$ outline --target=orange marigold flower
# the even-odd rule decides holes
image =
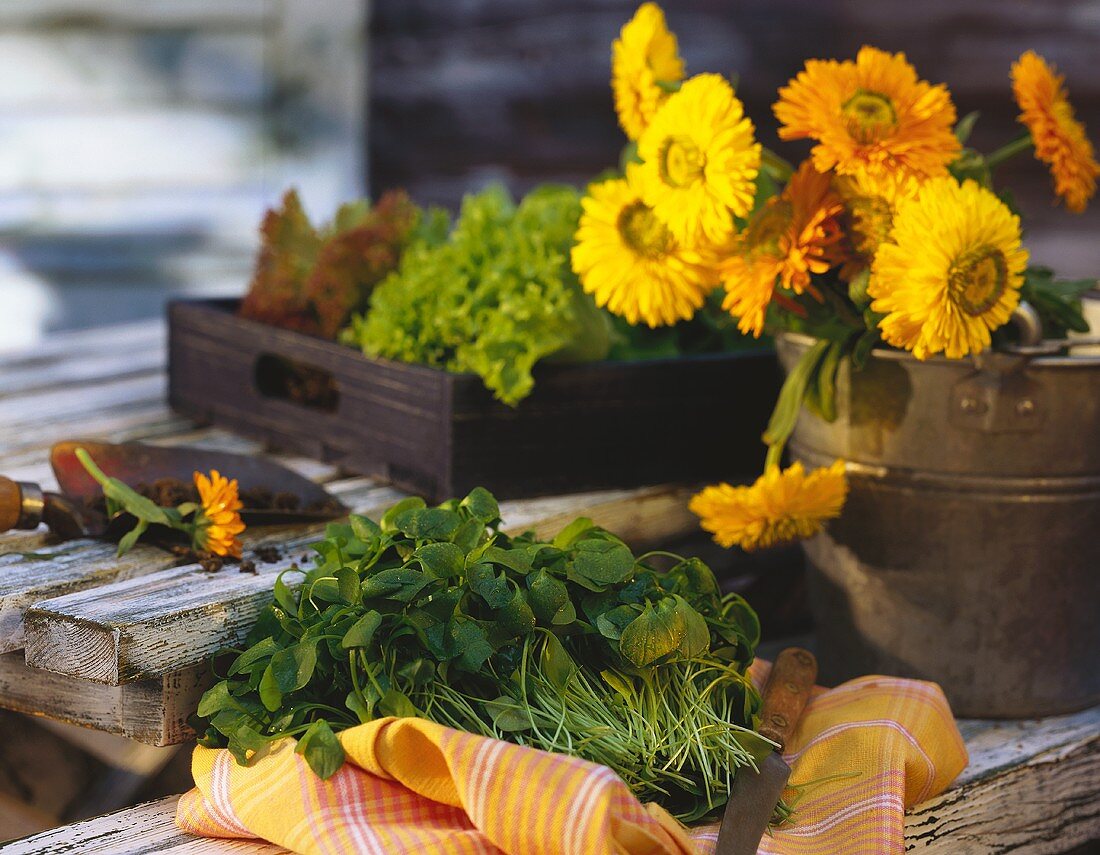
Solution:
[[[840,272],[841,278],[848,282],[861,271],[870,266],[880,246],[890,238],[899,201],[915,197],[922,182],[913,176],[903,173],[891,173],[878,179],[865,175],[836,176],[833,185],[845,207],[840,220],[845,236],[845,262]]]
[[[772,198],[754,214],[745,228],[735,236],[730,246],[730,254],[720,265],[719,272],[727,293],[722,307],[739,319],[738,327],[742,333],[759,336],[763,330],[767,308],[772,300],[777,282],[784,288],[799,294],[806,292],[817,293],[811,282],[811,274],[826,272],[840,260],[838,246],[842,238],[838,218],[844,209],[840,199],[832,189],[830,176],[818,173],[808,159],[796,171],[781,194]]]
[[[194,546],[221,556],[242,557],[242,545],[237,536],[246,529],[239,512],[243,506],[239,496],[237,479],[229,480],[213,469],[208,477],[196,471],[192,477],[199,493],[201,506],[196,513],[196,527],[194,537]]]
[[[807,475],[800,461],[784,470],[773,464],[750,486],[734,486],[724,483],[707,487],[690,500],[690,510],[701,518],[701,527],[712,534],[719,545],[728,548],[736,545],[749,551],[811,536],[820,531],[825,521],[840,515],[848,494],[848,485],[844,461],[838,460],[829,467],[816,469]]]
[[[855,61],[808,60],[803,71],[779,91],[780,99],[772,108],[781,125],[778,136],[785,140],[812,138],[818,142],[811,152],[817,169],[823,173],[835,168],[839,174],[869,173],[877,175],[898,171],[925,177],[943,175],[962,148],[953,131],[956,112],[947,88],[920,80],[903,53],[892,54],[865,45],[858,53]]]
[[[1086,134],[1084,125],[1077,120],[1064,86],[1064,77],[1033,51],[1027,51],[1013,64],[1011,72],[1014,96],[1022,112],[1017,119],[1029,129],[1037,158],[1049,166],[1055,185],[1055,191],[1064,201],[1069,210],[1081,213],[1095,192],[1100,168],[1095,158],[1093,146]]]

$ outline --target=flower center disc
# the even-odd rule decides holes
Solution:
[[[841,111],[846,121],[847,128],[851,136],[859,142],[865,144],[880,140],[896,128],[897,120],[895,109],[890,98],[880,93],[860,89],[842,105]]]
[[[687,186],[702,176],[705,165],[705,157],[696,144],[688,137],[673,137],[666,140],[661,155],[661,173],[666,183],[674,187]]]
[[[776,255],[780,254],[780,240],[789,227],[793,212],[791,204],[785,200],[773,198],[750,222],[746,230],[746,240],[750,253]]]
[[[618,221],[618,228],[626,244],[638,254],[646,258],[659,258],[668,252],[672,236],[666,227],[643,202],[637,201],[621,210]]]
[[[1007,287],[1007,261],[1002,251],[992,246],[983,246],[968,251],[959,256],[951,266],[948,277],[949,294],[955,303],[971,316],[980,316],[995,305]]]
[[[867,258],[873,257],[879,247],[889,236],[893,222],[893,208],[884,198],[876,196],[861,196],[850,199],[848,203],[849,217],[849,233],[852,244],[857,253]]]

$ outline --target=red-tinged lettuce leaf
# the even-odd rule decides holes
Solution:
[[[372,208],[368,200],[359,200],[341,205],[330,224],[318,230],[310,223],[296,191],[290,189],[284,197],[281,208],[268,211],[261,228],[262,241],[251,286],[241,306],[241,315],[265,323],[334,339],[355,311],[365,310],[373,286],[397,267],[403,249],[419,220],[419,210],[403,191],[390,191]]]
[[[397,267],[402,251],[418,221],[419,211],[403,191],[389,191],[372,210],[360,202],[343,206],[337,214],[331,232],[322,248],[306,285],[306,295],[322,336],[334,340],[354,312],[365,310],[373,287]]]
[[[268,210],[261,227],[261,244],[252,281],[240,309],[241,316],[269,324],[314,333],[318,326],[310,313],[305,286],[321,248],[321,240],[303,208],[297,192],[292,188],[284,195],[281,208]]]

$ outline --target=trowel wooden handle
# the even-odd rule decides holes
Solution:
[[[776,659],[764,689],[759,733],[779,745],[781,750],[793,733],[809,697],[817,677],[817,663],[814,655],[805,649],[793,647],[783,650]]]
[[[44,498],[41,490],[37,485],[19,482],[0,476],[0,532],[18,528],[23,529],[34,529],[42,519],[44,505]]]

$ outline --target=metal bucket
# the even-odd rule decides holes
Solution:
[[[930,679],[941,684],[957,715],[979,717],[1027,717],[1067,712],[1100,703],[1100,356],[1038,356],[984,353],[980,360],[916,359],[898,351],[876,350],[862,372],[843,364],[837,386],[838,419],[830,424],[803,410],[790,445],[793,456],[814,467],[842,458],[848,462],[851,490],[843,515],[804,546],[810,567],[810,597],[817,624],[823,679],[835,682],[858,674],[881,673]],[[780,359],[788,370],[813,339],[783,334],[778,343]]]

